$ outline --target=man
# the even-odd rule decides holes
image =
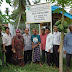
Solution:
[[[53,48],[53,36],[51,32],[50,34],[50,28],[48,27],[46,27],[47,38],[46,39],[46,46],[45,50],[47,53],[46,52],[47,56],[47,62],[48,66],[50,66],[52,62],[52,58]]]
[[[32,42],[33,54],[33,61],[34,63],[39,62],[40,66],[42,66],[41,62],[39,61],[41,61],[40,58],[40,46],[39,45],[41,41],[40,38],[41,37],[37,34],[36,29],[33,29],[33,34],[31,38]]]
[[[10,58],[11,60],[12,54],[12,50],[11,52],[12,46],[12,37],[10,33],[9,32],[9,28],[7,26],[5,29],[5,34],[3,36],[3,49],[5,53],[6,57],[6,61],[7,63],[11,63]]]
[[[42,56],[42,62],[44,65],[45,59],[45,51],[46,39],[47,34],[45,34],[45,29],[41,29],[41,33],[40,36],[41,40],[41,44]]]
[[[65,35],[64,42],[64,53],[66,53],[66,66],[68,71],[66,72],[69,72],[70,65],[71,61],[72,53],[72,25],[70,25],[69,28],[70,32]]]
[[[58,32],[57,26],[54,26],[54,31],[55,31],[53,35],[53,52],[54,56],[55,68],[58,67],[58,71],[59,69],[59,50],[61,49],[59,49],[61,38],[61,34],[62,33]]]
[[[32,48],[31,35],[27,32],[29,32],[29,29],[27,28],[25,28],[25,34],[23,34],[24,42],[24,61],[25,65],[28,61],[28,63],[31,63],[32,59]]]
[[[4,66],[4,54],[2,46],[2,34],[1,33],[2,29],[0,25],[0,58],[2,61],[2,66]]]

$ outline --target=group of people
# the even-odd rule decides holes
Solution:
[[[38,62],[41,67],[45,62],[45,58],[46,60],[46,64],[49,65],[47,66],[54,65],[54,69],[55,68],[57,67],[59,71],[59,54],[60,50],[61,34],[62,33],[57,30],[57,26],[54,26],[54,31],[53,35],[50,31],[50,28],[49,27],[43,28],[41,30],[41,34],[39,35],[37,30],[35,29],[32,30],[33,33],[32,37],[29,33],[29,29],[27,28],[25,28],[25,34],[21,35],[20,32],[20,30],[18,29],[16,30],[16,34],[12,39],[11,33],[10,35],[9,29],[7,26],[5,29],[5,33],[2,38],[1,31],[2,30],[0,27],[0,56],[2,52],[3,53],[1,58],[2,60],[3,65],[4,63],[4,59],[3,61],[4,57],[4,51],[6,56],[6,61],[7,63],[11,63],[12,58],[14,55],[16,59],[17,57],[18,63],[16,63],[20,66],[24,66],[25,64],[33,62],[34,63]],[[67,68],[70,68],[70,64],[72,53],[72,25],[69,26],[70,32],[65,35],[64,40],[64,53],[66,53],[66,64]],[[1,45],[3,44],[3,51]],[[41,54],[42,56],[42,62],[41,59]],[[41,52],[42,54],[39,53]],[[46,54],[46,58],[45,57]]]

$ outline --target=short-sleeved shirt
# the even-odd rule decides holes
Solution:
[[[41,42],[40,36],[38,35],[33,35],[32,34],[31,39],[35,46],[38,42]]]
[[[8,46],[12,44],[12,37],[9,33],[9,36],[6,32],[3,36],[3,44],[5,44],[5,46]]]

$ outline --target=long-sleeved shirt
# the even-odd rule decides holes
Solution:
[[[61,37],[61,33],[59,32],[54,32],[53,37],[53,45],[60,45]]]
[[[70,32],[66,34],[64,40],[64,51],[66,51],[66,53],[72,54],[72,33]]]
[[[43,34],[40,35],[41,41],[41,49],[44,50],[45,50],[46,42],[46,40],[47,34],[41,35]]]
[[[51,49],[51,52],[49,53],[53,53],[53,36],[50,32],[47,36],[46,41],[46,46],[45,51],[49,52],[49,49]]]
[[[23,34],[24,42],[24,51],[31,50],[32,50],[32,47],[31,36],[30,34],[26,35],[27,34]]]

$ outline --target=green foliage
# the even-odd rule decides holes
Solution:
[[[23,67],[16,66],[12,65],[7,66],[9,67],[4,66],[1,70],[1,72],[58,72],[57,69],[58,68],[53,68],[52,66],[48,66],[45,64],[41,67],[37,64],[35,64],[31,63],[33,64],[28,64]]]
[[[63,31],[64,29],[63,25],[61,23],[60,27],[60,31]]]
[[[39,32],[39,25],[38,24],[34,24],[34,23],[30,25],[30,33],[33,34],[32,29],[34,28],[38,30]]]
[[[58,13],[62,12],[62,8],[57,8],[57,9],[52,12],[54,13]],[[67,10],[64,10],[64,14],[66,11]]]
[[[6,2],[10,4],[11,2],[11,0],[6,0]]]
[[[64,33],[67,33],[67,30],[65,28]]]
[[[1,5],[3,1],[3,0],[0,1],[0,7]]]
[[[11,15],[11,19],[12,19],[17,23],[18,23],[19,17],[19,13],[20,13],[19,9],[17,9],[13,11]],[[20,23],[21,21],[21,23],[25,23],[26,21],[26,13],[24,12],[22,12],[21,17]]]
[[[18,23],[17,28],[19,28],[19,24],[25,23],[26,19],[26,12],[25,14],[26,6],[26,0],[14,0],[13,3],[14,1],[13,5],[16,9],[13,11],[12,16],[11,14],[13,21],[14,19],[17,25]],[[30,5],[30,1],[28,0],[27,1]]]
[[[5,12],[8,16],[9,14],[9,10],[10,9],[6,8]]]
[[[65,12],[64,7],[66,6],[70,6],[72,4],[72,0],[49,0],[53,3],[57,1],[57,5],[61,7],[61,8],[56,9],[54,12],[54,13],[57,12],[58,13],[62,11],[62,20],[60,24],[56,24],[56,26],[59,26],[57,27],[60,32],[62,31],[66,32],[67,27],[68,29],[68,24],[65,20],[64,22],[64,14]]]
[[[1,67],[0,65],[0,72],[60,72],[56,70],[58,69],[56,68],[51,67],[53,66],[48,66],[45,64],[41,67],[37,64],[32,64],[34,63],[30,64],[27,64],[23,67],[12,65],[13,64],[8,64],[8,66]],[[66,58],[64,58],[63,61],[63,66],[64,64],[63,68],[63,72],[67,71],[66,70]],[[71,62],[71,67],[70,72],[72,72],[72,59]],[[0,62],[1,64],[1,59]]]
[[[60,23],[57,27],[58,31],[60,29],[60,25],[61,25]]]
[[[55,23],[55,27],[56,25],[59,32],[64,31],[66,33],[67,32],[66,29],[68,28],[68,24],[65,20],[63,24],[61,24],[61,20],[59,20]]]
[[[55,26],[59,26],[57,25],[61,24],[61,20],[58,20],[55,24]]]
[[[70,25],[72,21],[72,19],[68,18],[66,18],[65,21],[67,21],[68,25]]]
[[[0,24],[6,24],[10,23],[10,18],[11,16],[9,14],[9,9],[7,7],[5,11],[6,14],[2,14],[1,9],[0,12]],[[7,0],[5,1],[9,4],[11,4],[11,0]],[[3,0],[0,1],[3,2]]]
[[[68,25],[66,21],[65,20],[63,25],[65,29],[66,28],[67,30],[68,26]]]
[[[65,7],[66,6],[70,6],[72,4],[72,0],[48,0],[52,3],[53,3],[57,1],[57,5],[60,6]]]
[[[11,0],[5,0],[7,4],[8,3],[11,7]],[[0,0],[0,7],[1,5],[3,1],[4,0]]]
[[[0,13],[0,24],[7,23],[8,20],[5,14],[2,14],[1,10]]]
[[[40,2],[42,0],[33,0],[33,3],[36,4]]]
[[[20,12],[23,11],[25,11],[26,7],[25,9],[26,5],[26,0],[14,0],[13,6],[20,10]],[[29,2],[31,1],[27,0],[29,4],[31,3]]]

